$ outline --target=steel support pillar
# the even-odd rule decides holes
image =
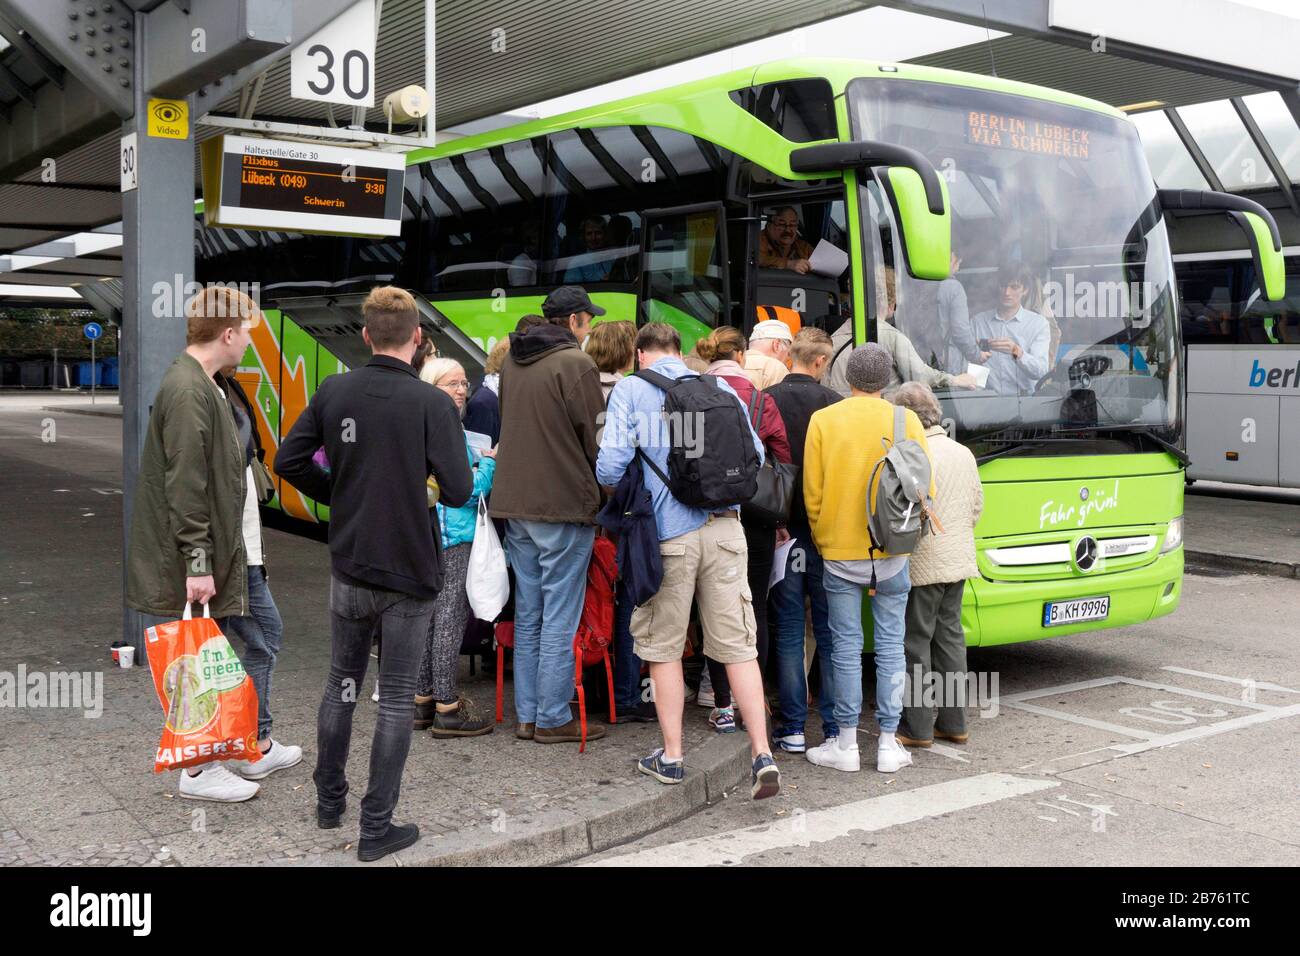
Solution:
[[[132,513],[141,453],[155,396],[166,370],[185,346],[185,319],[182,308],[186,286],[194,277],[194,168],[193,111],[191,103],[188,139],[176,139],[148,136],[148,95],[144,79],[151,53],[148,34],[149,16],[136,16],[135,98],[134,117],[122,125],[123,134],[136,133],[139,188],[123,193],[123,272],[124,292],[120,360],[123,419],[123,594],[124,598]],[[143,654],[143,628],[139,614],[124,605],[123,639],[135,645],[138,658]]]

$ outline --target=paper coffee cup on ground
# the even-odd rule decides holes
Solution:
[[[135,647],[128,645],[118,649],[118,655],[120,667],[125,669],[133,666]]]

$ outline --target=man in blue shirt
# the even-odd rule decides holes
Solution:
[[[655,467],[643,472],[656,517],[664,574],[659,593],[633,612],[631,623],[636,655],[650,664],[652,693],[665,745],[640,761],[639,770],[668,785],[683,781],[682,726],[685,691],[681,661],[693,600],[697,603],[705,654],[726,666],[732,691],[747,725],[753,758],[751,795],[759,800],[779,793],[780,775],[768,748],[762,679],[757,661],[756,628],[747,579],[747,548],[737,506],[711,512],[681,504],[655,473]],[[663,418],[665,392],[644,379],[629,375],[611,391],[596,466],[597,480],[607,487],[617,483],[639,448],[666,475],[671,444],[670,430]],[[635,343],[637,364],[674,380],[693,374],[682,361],[679,332],[665,323],[651,322],[640,328]],[[687,421],[680,430],[684,442],[699,441],[702,434]],[[764,447],[751,425],[750,434],[761,461]],[[718,387],[735,394],[725,381],[717,379]]]
[[[1034,280],[1030,271],[1022,265],[1008,265],[999,271],[1000,304],[997,309],[977,314],[972,321],[975,336],[982,350],[981,361],[991,369],[985,388],[1004,394],[1032,394],[1036,383],[1046,375],[1050,368],[1049,354],[1050,328],[1044,316],[1025,308],[1023,304]]]

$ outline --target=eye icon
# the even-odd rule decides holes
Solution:
[[[174,103],[166,102],[159,102],[152,107],[153,116],[160,122],[170,124],[175,123],[181,119],[182,114],[180,109]]]

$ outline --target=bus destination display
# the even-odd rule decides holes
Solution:
[[[210,225],[361,236],[396,235],[400,233],[404,162],[400,154],[247,138],[228,135],[203,143],[205,221]]]
[[[1008,114],[984,111],[969,111],[967,115],[967,143],[1084,160],[1089,159],[1090,131],[1081,127],[1040,121]]]

